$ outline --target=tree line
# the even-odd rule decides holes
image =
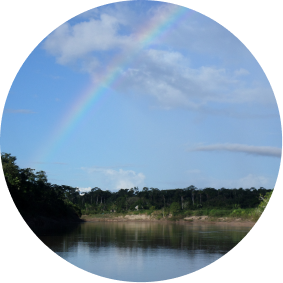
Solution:
[[[83,193],[76,187],[52,184],[48,182],[46,173],[43,171],[34,172],[31,168],[21,169],[16,165],[16,158],[6,153],[2,153],[1,156],[4,173],[7,184],[14,201],[18,209],[24,211],[28,210],[34,213],[40,213],[46,215],[68,215],[75,214],[79,216],[83,213],[94,213],[123,212],[137,210],[155,210],[171,208],[183,211],[187,210],[210,209],[216,208],[221,209],[254,208],[258,207],[263,197],[273,190],[262,188],[257,189],[253,187],[249,188],[225,188],[217,189],[210,187],[206,187],[202,189],[196,187],[192,185],[185,188],[180,188],[165,190],[151,187],[123,189],[113,192],[95,187],[89,191]]]
[[[73,199],[78,206],[85,212],[90,211],[94,213],[113,212],[121,212],[131,210],[145,209],[156,210],[169,208],[175,205],[175,210],[194,210],[207,208],[210,209],[214,208],[221,209],[254,208],[258,207],[261,201],[261,197],[272,191],[262,187],[258,189],[253,187],[248,189],[238,188],[231,189],[225,188],[217,189],[210,187],[200,189],[192,185],[185,188],[180,188],[168,190],[161,190],[157,188],[152,188],[145,187],[141,190],[137,187],[129,189],[121,189],[116,192],[104,191],[97,187],[93,188],[88,192],[86,192],[82,195],[78,195]]]

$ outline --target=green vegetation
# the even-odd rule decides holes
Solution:
[[[34,173],[34,170],[30,168],[22,169],[16,165],[16,158],[6,153],[2,153],[1,156],[3,169],[7,185],[15,204],[22,215],[28,218],[38,217],[36,216],[46,217],[54,219],[74,220],[78,221],[81,214],[81,209],[73,201],[75,195],[79,196],[79,190],[66,186],[60,186],[48,183],[46,173],[41,171]]]
[[[129,189],[121,189],[116,192],[104,191],[97,187],[92,188],[89,192],[83,193],[77,188],[69,186],[52,184],[48,183],[45,171],[34,172],[32,168],[21,169],[15,164],[16,158],[6,153],[1,154],[3,168],[6,181],[11,194],[16,205],[21,213],[28,213],[32,215],[39,215],[56,218],[68,217],[74,219],[83,215],[96,215],[96,217],[111,217],[108,215],[144,214],[153,216],[157,219],[168,218],[175,220],[191,216],[208,216],[211,218],[225,217],[257,220],[260,216],[266,206],[273,191],[261,187],[260,189],[250,188],[248,189],[238,188],[229,189],[225,188],[217,189],[209,187],[203,189],[199,189],[194,186],[169,190],[160,190],[157,188],[151,188],[145,187],[141,190],[137,187]]]
[[[202,189],[191,186],[183,189],[165,190],[160,190],[156,188],[150,188],[144,187],[141,191],[136,187],[129,189],[121,189],[116,192],[104,191],[96,187],[83,194],[79,200],[78,204],[82,210],[82,213],[86,215],[95,215],[111,213],[141,214],[154,215],[156,219],[167,218],[170,214],[172,219],[176,219],[191,216],[208,216],[212,218],[225,217],[258,220],[268,200],[264,199],[271,195],[272,191],[264,188],[257,189],[253,188],[245,189],[241,188],[237,189],[232,189],[222,188],[218,190],[210,187]]]
[[[170,211],[172,214],[173,215],[179,214],[177,213],[180,212],[181,208],[180,204],[177,202],[173,202],[170,206]]]

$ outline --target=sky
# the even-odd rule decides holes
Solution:
[[[1,152],[7,152],[17,157],[17,163],[20,167],[46,171],[49,182],[77,187],[82,191],[87,191],[94,187],[112,191],[138,186],[141,190],[144,186],[162,189],[184,188],[193,185],[199,188],[211,187],[242,188],[257,187],[273,188],[277,179],[281,155],[281,127],[279,113],[274,94],[262,69],[251,53],[234,35],[214,21],[190,9],[161,2],[133,1],[106,5],[83,13],[63,24],[46,37],[31,53],[16,76],[6,101],[1,126]]]

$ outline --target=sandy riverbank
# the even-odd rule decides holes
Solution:
[[[81,219],[86,222],[136,222],[134,221],[141,222],[162,222],[162,223],[166,222],[170,223],[195,224],[223,224],[237,226],[247,226],[252,227],[256,223],[255,221],[238,218],[232,218],[226,217],[218,218],[214,218],[206,216],[194,216],[182,218],[183,219],[174,220],[169,217],[165,218],[158,219],[149,215],[143,214],[138,215],[133,215],[117,216],[107,215],[103,216],[99,215],[100,216],[90,215],[82,215]]]

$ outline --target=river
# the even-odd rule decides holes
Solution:
[[[97,275],[116,280],[140,282],[156,281],[170,279],[185,275],[198,270],[212,263],[227,253],[244,238],[252,227],[210,224],[196,224],[188,223],[184,224],[157,222],[86,222],[62,231],[45,233],[39,237],[50,249],[67,261],[82,269]]]

